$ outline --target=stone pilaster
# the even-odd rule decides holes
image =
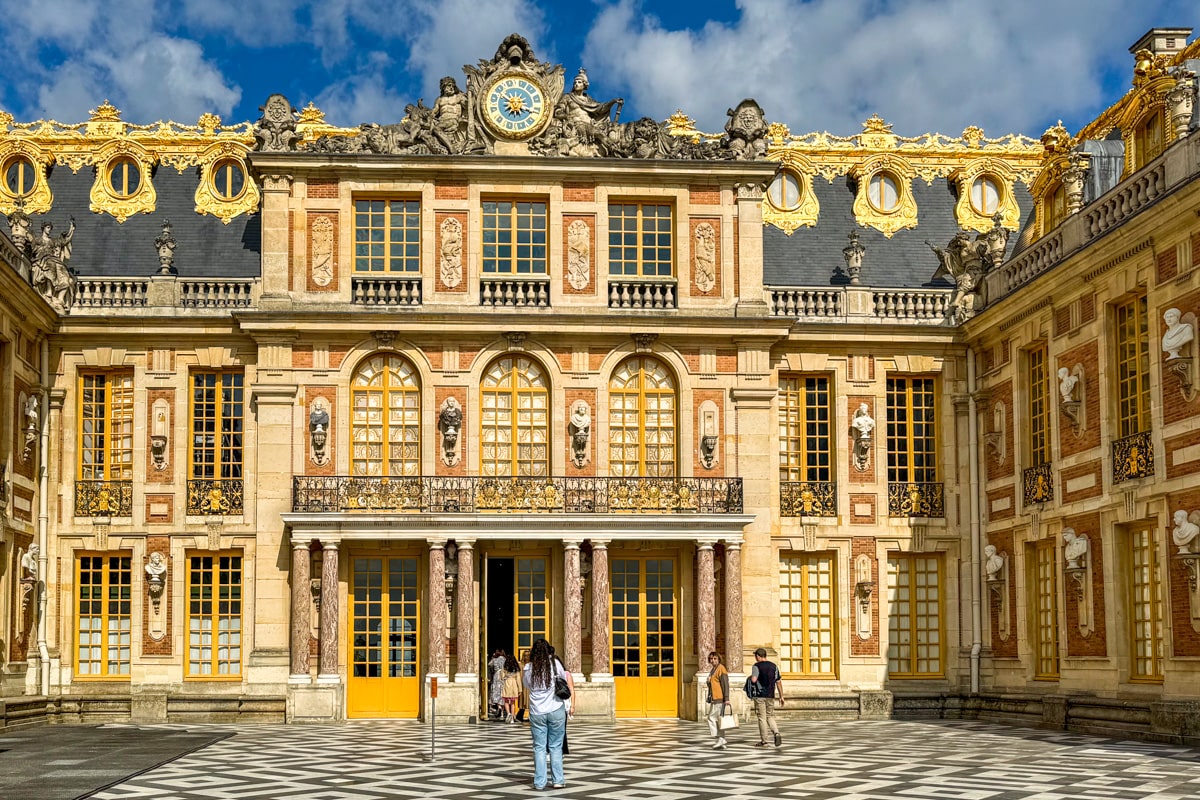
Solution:
[[[725,661],[730,673],[740,673],[744,670],[743,656],[741,554],[741,544],[736,542],[726,542],[725,551],[724,581],[725,597],[725,642],[726,648]]]
[[[611,678],[609,658],[609,637],[610,625],[609,612],[610,588],[608,550],[606,541],[592,539],[592,548],[592,681],[599,677]]]
[[[339,660],[338,635],[338,588],[339,584],[338,547],[337,542],[322,542],[322,553],[321,598],[319,620],[319,657],[318,682],[338,682],[338,664]]]
[[[267,296],[286,296],[290,288],[288,284],[288,260],[290,256],[290,241],[288,217],[292,183],[292,176],[282,174],[267,174],[262,177],[262,210],[261,214],[262,236],[262,261],[263,293]]]
[[[564,605],[564,663],[567,669],[574,673],[580,673],[582,669],[582,602],[580,580],[580,541],[564,541],[564,587],[563,591]]]
[[[776,551],[772,537],[772,521],[778,517],[775,505],[778,494],[778,447],[772,444],[770,432],[777,424],[771,409],[777,390],[767,385],[734,389],[731,394],[734,402],[738,435],[737,469],[740,475],[765,476],[759,480],[747,480],[744,484],[744,513],[753,516],[754,521],[746,527],[743,537],[744,553],[742,566],[743,638],[755,646],[772,647],[777,640],[779,627],[779,570]],[[740,658],[740,654],[729,653],[729,658]]]
[[[458,570],[455,604],[457,619],[457,669],[454,682],[476,682],[477,678],[475,621],[476,617],[474,594],[473,559],[473,540],[457,540],[458,552],[457,558]]]
[[[291,674],[289,683],[309,683],[309,639],[311,626],[310,615],[311,600],[310,579],[310,557],[309,544],[305,542],[292,541],[292,557],[291,628],[290,648],[291,652]]]
[[[428,593],[429,593],[428,613],[429,625],[428,638],[428,675],[433,676],[443,676],[447,675],[446,641],[448,618],[445,590],[445,540],[430,540]]]
[[[697,576],[698,580],[696,594],[697,636],[698,664],[703,665],[707,663],[708,654],[714,650],[716,644],[715,621],[715,582],[713,541],[699,541],[697,545]]]

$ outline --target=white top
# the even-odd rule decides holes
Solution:
[[[565,702],[556,696],[554,690],[554,677],[562,675],[565,679],[565,674],[557,658],[553,658],[551,665],[551,678],[548,686],[542,687],[532,681],[532,663],[527,663],[524,667],[524,681],[529,693],[528,707],[531,714],[546,714],[551,713],[565,706]]]

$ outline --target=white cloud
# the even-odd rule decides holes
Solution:
[[[382,72],[391,60],[384,53],[372,53],[366,58],[367,63],[356,75],[326,87],[314,100],[315,104],[324,111],[328,122],[343,126],[350,126],[369,121],[387,124],[398,122],[404,115],[404,106],[409,101],[387,86]]]
[[[744,97],[758,98],[769,118],[786,122],[797,132],[824,128],[840,134],[856,133],[869,113],[878,112],[905,136],[932,130],[953,134],[974,123],[993,136],[1016,130],[1038,135],[1046,120],[1057,116],[1082,122],[1100,109],[1105,68],[1132,73],[1132,59],[1124,54],[1129,43],[1149,27],[1193,18],[1180,0],[1144,0],[1134,11],[1122,0],[1009,0],[1001,5],[963,0],[898,0],[886,3],[865,0],[736,0],[740,17],[729,25],[710,22],[698,30],[668,30],[636,0],[618,0],[603,7],[588,35],[584,56],[595,95],[607,97],[626,92],[641,113],[661,119],[680,106],[707,130],[720,130],[727,109]]]

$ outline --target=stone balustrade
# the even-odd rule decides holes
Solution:
[[[675,282],[651,281],[630,281],[610,280],[608,284],[609,308],[620,309],[660,310],[677,308],[677,291]]]
[[[121,308],[142,307],[147,306],[149,279],[81,278],[78,281],[78,291],[73,308],[93,309],[98,308]]]
[[[487,307],[516,307],[520,308],[533,307],[550,307],[550,288],[548,279],[508,279],[483,279],[480,283],[480,305]]]
[[[422,300],[421,277],[403,278],[380,278],[354,277],[352,281],[352,303],[357,305],[380,306],[421,306]]]

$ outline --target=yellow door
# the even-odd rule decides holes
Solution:
[[[613,559],[611,570],[611,663],[616,695],[616,716],[621,717],[678,717],[676,584],[674,559],[664,558],[623,559]]]
[[[354,718],[416,718],[419,712],[421,692],[420,665],[420,608],[418,578],[418,560],[414,557],[357,557],[352,560],[350,670],[348,680],[348,716]]]

